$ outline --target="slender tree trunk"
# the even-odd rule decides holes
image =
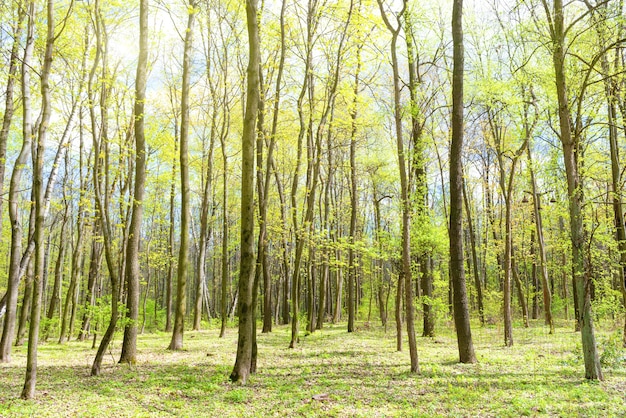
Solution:
[[[216,130],[213,123],[211,131],[205,176],[205,180],[202,202],[200,228],[199,250],[197,268],[196,299],[194,313],[194,321],[193,330],[199,330],[200,328],[202,313],[202,305],[203,299],[207,294],[206,284],[207,278],[206,269],[207,247],[213,233],[212,224],[209,227],[209,207],[212,203],[213,160],[213,154]],[[209,315],[211,313],[207,310]]]
[[[519,269],[514,256],[512,256],[511,264],[512,276],[516,286],[518,294],[518,298],[522,312],[523,319],[525,328],[529,328],[529,316],[528,305],[524,293],[524,287],[519,274]]]
[[[84,306],[84,310],[82,322],[78,338],[79,341],[83,341],[89,336],[90,328],[91,316],[89,312],[89,307],[95,305],[96,283],[97,283],[102,265],[102,255],[103,251],[102,244],[94,239],[92,243],[87,284]],[[71,275],[76,282],[80,274],[83,254],[82,243],[82,236],[83,222],[79,222],[78,235],[77,243],[72,256],[72,260],[71,264],[72,268]],[[98,220],[94,223],[93,236],[99,236],[100,232]]]
[[[15,162],[11,177],[8,200],[9,208],[9,215],[11,226],[11,240],[9,274],[7,288],[5,314],[2,336],[0,343],[0,362],[10,362],[11,347],[13,342],[16,317],[20,268],[21,244],[23,234],[18,205],[22,174],[31,152],[32,140],[32,119],[30,81],[31,62],[32,58],[34,38],[35,16],[34,2],[30,1],[27,6],[28,24],[27,34],[21,70],[22,78],[22,126],[23,138],[21,150]]]
[[[189,106],[190,72],[194,25],[196,13],[196,0],[189,0],[188,19],[184,45],[183,69],[181,103],[180,165],[181,179],[181,221],[180,230],[181,234],[177,273],[177,293],[174,326],[171,340],[168,349],[173,350],[181,350],[183,346],[183,338],[186,308],[186,298],[189,258],[189,226],[190,218],[189,161],[188,145],[189,129]]]
[[[462,170],[463,128],[463,100],[464,56],[462,18],[463,0],[454,0],[452,14],[453,56],[452,111],[452,135],[450,155],[450,273],[453,291],[454,318],[456,328],[460,362],[465,363],[476,363],[471,333],[463,259],[463,232],[462,189],[463,185]]]
[[[620,103],[619,99],[621,90],[616,82],[611,79],[607,78],[604,81],[607,104],[607,109],[609,136],[609,141],[611,164],[611,176],[612,204],[615,227],[615,238],[617,242],[620,256],[619,259],[620,267],[617,275],[619,279],[619,288],[622,293],[624,309],[626,306],[626,234],[625,227],[624,210],[622,202],[622,184],[621,165],[619,151],[617,118],[617,108]],[[623,68],[623,60],[617,59],[617,54],[623,53],[623,48],[616,49],[616,57],[615,62],[622,65],[616,65],[615,69],[610,68],[609,61],[605,54],[601,59],[601,63],[604,75]],[[626,314],[624,318],[623,342],[623,346],[626,347]],[[598,33],[603,44],[607,43],[604,33],[598,28]],[[618,39],[622,37],[624,28],[622,23],[618,35]],[[622,121],[626,121],[626,115],[622,104]],[[619,10],[623,10],[623,2],[620,0]]]
[[[102,128],[99,130],[95,111],[93,79],[102,56],[102,79],[106,81],[108,73],[107,64],[108,43],[99,5],[99,0],[95,1],[94,8],[95,12],[94,25],[96,36],[96,55],[89,79],[90,114],[94,152],[93,175],[94,194],[96,202],[96,209],[99,214],[97,218],[102,235],[104,251],[111,287],[111,314],[107,328],[102,337],[91,370],[91,375],[96,376],[100,374],[102,362],[106,351],[113,337],[119,316],[120,278],[120,268],[117,264],[118,256],[113,249],[114,235],[111,226],[109,199],[110,182],[109,177],[109,165],[108,128],[106,119],[107,107],[108,87],[105,81],[100,86],[101,93],[100,98],[100,108]],[[94,332],[94,346],[96,335]]]
[[[22,305],[20,310],[15,345],[16,347],[24,345],[27,327],[30,318],[33,293],[33,284],[34,275],[33,266],[31,262],[25,276],[24,287],[24,292],[22,298]]]
[[[592,279],[590,275],[590,267],[584,253],[584,246],[587,239],[584,228],[582,209],[584,202],[578,163],[577,153],[580,146],[580,138],[572,133],[570,106],[567,91],[567,81],[565,73],[566,56],[565,47],[565,34],[563,0],[554,0],[552,12],[546,0],[542,0],[546,14],[551,17],[550,26],[552,41],[552,54],[555,71],[555,81],[559,106],[558,110],[560,134],[567,180],[569,201],[570,233],[572,244],[572,268],[579,317],[577,319],[581,325],[581,336],[586,378],[592,380],[603,380],[598,353],[596,345],[591,302],[591,291]]]
[[[258,35],[257,0],[246,0],[246,9],[249,45],[249,59],[247,73],[246,103],[242,141],[242,176],[241,199],[241,251],[239,289],[239,316],[237,356],[230,380],[239,384],[246,384],[252,367],[253,349],[256,330],[254,322],[254,278],[253,273],[255,260],[254,255],[254,152],[256,134],[255,130],[260,96],[259,87],[259,74],[260,48]]]
[[[464,180],[463,185],[463,196],[465,208],[467,215],[468,230],[470,237],[471,253],[474,281],[478,304],[479,315],[481,326],[485,326],[483,295],[483,286],[481,282],[476,245],[476,239],[469,200],[466,184]]]
[[[304,231],[301,232],[297,218],[297,192],[299,181],[299,174],[302,158],[303,140],[305,136],[311,135],[307,127],[303,105],[305,96],[309,88],[311,60],[311,53],[313,38],[313,34],[315,27],[313,15],[315,11],[312,1],[309,0],[307,14],[307,35],[305,65],[302,87],[300,91],[297,103],[297,107],[299,119],[299,131],[297,141],[297,153],[295,171],[292,179],[291,192],[291,211],[293,227],[293,232],[295,236],[295,251],[292,274],[291,287],[291,337],[289,348],[294,348],[299,341],[299,320],[300,302],[299,295],[302,256],[305,236],[303,238]],[[309,180],[307,177],[307,189],[309,185]]]
[[[404,283],[403,271],[401,269],[398,273],[398,278],[395,301],[395,311],[396,333],[396,351],[400,352],[403,348],[403,344],[402,327],[403,323],[402,312],[403,312],[402,307],[402,297],[403,293]]]
[[[6,165],[7,142],[9,135],[15,109],[14,98],[15,82],[18,78],[17,75],[19,67],[19,56],[20,46],[26,13],[27,8],[23,5],[18,5],[18,18],[13,30],[13,43],[9,60],[9,67],[7,75],[5,94],[5,105],[4,112],[0,134],[0,196],[3,196]],[[0,236],[2,236],[2,221],[4,199],[0,199]]]
[[[352,242],[348,254],[348,295],[347,299],[348,303],[348,332],[353,332],[356,312],[354,286],[356,279],[355,252],[354,246],[355,244],[358,210],[358,200],[356,160],[357,125],[358,107],[358,99],[361,64],[361,59],[362,43],[357,48],[357,65],[354,80],[354,87],[353,91],[354,97],[350,112],[351,122],[350,149],[349,155],[350,167],[350,194],[351,200],[350,223],[350,229],[349,236]],[[351,1],[351,9],[353,2]]]
[[[134,116],[135,156],[135,182],[132,197],[132,211],[126,253],[126,266],[125,273],[128,290],[127,301],[127,315],[128,323],[125,328],[120,359],[120,363],[136,364],[137,350],[137,333],[139,310],[140,288],[140,279],[139,250],[140,244],[146,174],[146,149],[144,129],[144,119],[145,95],[147,80],[148,48],[148,0],[141,0],[139,24],[140,28],[138,62],[136,71]]]
[[[549,284],[549,280],[547,264],[546,248],[543,235],[542,218],[540,210],[540,196],[537,190],[536,182],[532,162],[531,151],[529,145],[527,152],[529,163],[529,168],[532,192],[533,194],[533,207],[536,232],[536,243],[538,244],[539,260],[539,269],[541,274],[543,299],[545,320],[546,325],[548,325],[550,330],[550,334],[554,334],[554,325],[552,315],[552,293]]]
[[[175,207],[176,187],[175,183],[176,167],[176,159],[174,158],[172,162],[172,179],[170,187],[170,201],[168,244],[168,271],[166,279],[165,290],[166,319],[165,332],[172,332],[172,314],[173,296],[174,268],[175,252],[174,248],[175,240]],[[177,138],[178,135],[175,135],[175,151],[176,153],[178,143]]]
[[[229,244],[228,207],[227,163],[227,157],[225,143],[226,140],[225,135],[221,135],[221,143],[224,169],[223,174],[223,197],[222,195],[223,205],[222,234],[221,278],[221,323],[220,338],[224,337],[226,329],[228,317],[228,296],[230,288],[230,257],[228,245]]]
[[[61,228],[61,232],[59,238],[59,250],[54,270],[54,279],[52,293],[46,316],[47,321],[43,331],[42,339],[44,342],[48,340],[50,328],[50,325],[57,311],[60,307],[61,297],[61,288],[63,277],[63,267],[65,262],[66,244],[66,240],[63,238],[66,232],[65,225],[67,221],[67,217],[66,217]]]
[[[413,280],[411,266],[411,253],[410,234],[411,222],[410,218],[411,210],[411,203],[409,197],[409,188],[406,163],[406,158],[402,128],[402,108],[400,93],[400,83],[399,66],[397,56],[397,39],[402,28],[401,23],[407,4],[407,0],[403,0],[403,7],[396,17],[397,21],[397,28],[393,27],[384,10],[382,0],[378,0],[379,8],[386,26],[392,35],[392,39],[390,48],[391,52],[394,89],[394,117],[400,181],[402,216],[402,237],[401,241],[402,249],[402,256],[401,269],[404,282],[406,321],[411,364],[410,369],[411,373],[419,373],[419,365],[417,352],[414,322]]]
[[[36,147],[36,159],[33,172],[33,192],[35,200],[35,224],[34,233],[35,249],[34,272],[31,317],[29,331],[27,363],[25,382],[21,395],[21,399],[30,399],[34,398],[37,373],[37,349],[39,334],[43,287],[43,281],[45,270],[44,206],[43,163],[49,122],[52,110],[49,78],[53,56],[53,48],[55,40],[54,0],[47,0],[47,36],[43,68],[41,72],[41,84],[42,110]]]

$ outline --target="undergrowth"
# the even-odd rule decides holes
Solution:
[[[302,338],[296,349],[288,349],[289,327],[275,327],[274,333],[258,335],[259,350],[258,371],[243,388],[228,382],[236,348],[236,329],[229,329],[226,338],[219,339],[217,329],[185,333],[185,350],[177,352],[166,351],[170,335],[161,333],[140,335],[138,363],[134,366],[117,364],[122,341],[116,339],[106,357],[101,377],[89,377],[90,366],[95,354],[90,342],[49,343],[41,345],[39,351],[39,371],[36,400],[24,401],[19,399],[25,368],[26,347],[15,347],[12,364],[0,364],[0,417],[33,416],[153,417],[188,416],[192,417],[291,416],[424,416],[488,416],[507,417],[530,416],[626,416],[626,353],[620,343],[620,334],[609,330],[598,332],[599,349],[602,355],[605,378],[603,382],[586,382],[580,352],[580,335],[562,326],[552,336],[537,321],[530,329],[514,329],[515,346],[504,348],[502,331],[499,327],[473,328],[478,364],[466,365],[457,363],[456,338],[451,330],[441,327],[438,337],[417,339],[421,374],[409,374],[408,345],[403,352],[395,352],[395,335],[372,325],[360,327],[356,333],[347,333],[345,325],[326,325],[324,329]]]

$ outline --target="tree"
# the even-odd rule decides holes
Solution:
[[[180,156],[181,186],[181,219],[180,228],[181,234],[177,273],[177,292],[175,318],[171,341],[168,350],[182,350],[186,307],[186,286],[188,273],[189,255],[190,190],[189,179],[189,153],[188,149],[189,137],[189,101],[190,79],[191,55],[195,17],[197,12],[197,0],[190,0],[189,5],[187,26],[184,43],[183,71],[181,101]]]
[[[410,218],[411,206],[409,195],[409,188],[405,149],[402,128],[402,116],[400,92],[400,81],[399,66],[397,56],[397,41],[402,27],[401,23],[408,2],[404,0],[401,11],[396,15],[397,27],[393,27],[384,9],[382,0],[377,0],[381,14],[387,28],[392,35],[391,52],[393,74],[394,106],[394,118],[400,182],[402,221],[402,238],[401,242],[402,248],[401,276],[404,281],[406,319],[411,365],[410,369],[412,373],[419,373],[419,368],[414,325],[414,316],[413,285],[411,265],[411,249],[410,236],[411,222]]]
[[[576,302],[579,312],[578,321],[582,324],[581,333],[585,367],[585,378],[592,380],[603,380],[595,338],[591,301],[591,292],[592,280],[590,268],[584,247],[587,240],[584,227],[582,209],[584,205],[584,198],[581,183],[578,151],[580,146],[579,129],[572,133],[572,122],[567,88],[566,63],[566,50],[567,46],[566,29],[564,22],[564,8],[562,0],[554,0],[551,10],[547,0],[542,0],[549,27],[551,42],[551,51],[555,74],[555,81],[558,103],[559,131],[567,180],[567,187],[569,200],[570,229],[572,248],[572,270],[577,296]]]
[[[452,14],[453,60],[452,99],[452,128],[450,154],[450,228],[449,232],[450,248],[450,274],[453,290],[454,318],[456,329],[460,363],[475,363],[476,359],[474,351],[469,318],[469,313],[466,290],[464,266],[463,237],[463,185],[462,154],[464,135],[463,96],[464,62],[463,29],[462,22],[463,0],[454,0]]]
[[[3,195],[6,166],[7,140],[9,135],[15,109],[14,96],[15,84],[17,77],[19,66],[19,51],[21,35],[24,28],[24,23],[26,15],[26,5],[20,3],[17,7],[17,21],[13,28],[13,43],[9,60],[9,65],[5,93],[5,105],[2,126],[0,130],[0,195]],[[4,200],[0,198],[0,237],[2,234],[2,222],[3,206]]]
[[[253,301],[253,288],[255,259],[254,252],[254,193],[255,155],[256,125],[260,98],[259,85],[259,74],[260,50],[258,33],[257,0],[246,0],[246,18],[248,31],[249,55],[247,71],[246,100],[242,140],[241,219],[241,256],[240,265],[238,319],[238,340],[236,361],[230,377],[231,381],[242,385],[246,383],[251,371],[253,344],[253,334],[256,330]]]
[[[34,234],[35,246],[34,277],[31,314],[29,332],[27,361],[25,382],[21,395],[21,399],[30,399],[34,397],[37,374],[37,347],[39,339],[39,333],[45,264],[44,209],[43,167],[45,147],[52,110],[50,87],[49,79],[52,65],[54,44],[57,37],[55,33],[54,0],[47,0],[47,33],[43,67],[41,73],[41,91],[42,103],[41,120],[39,126],[36,147],[36,157],[33,176],[33,192],[35,199],[35,221]]]
[[[135,180],[132,204],[132,212],[126,252],[126,281],[128,290],[127,299],[127,314],[128,322],[125,328],[121,355],[119,363],[136,364],[137,325],[139,310],[140,282],[139,247],[144,205],[144,198],[146,175],[146,145],[144,125],[145,113],[145,102],[147,78],[148,50],[148,0],[141,0],[139,23],[140,30],[139,49],[139,56],[137,65],[135,87],[134,127],[135,145]]]
[[[33,1],[24,6],[27,10],[27,31],[21,70],[22,110],[22,131],[23,137],[21,150],[15,162],[11,177],[8,201],[9,207],[9,216],[11,224],[11,241],[9,275],[7,289],[5,314],[2,338],[0,342],[0,362],[9,362],[15,327],[20,267],[22,232],[22,224],[19,217],[18,205],[21,178],[31,150],[33,133],[30,82],[31,63],[33,50],[35,23],[35,6]]]

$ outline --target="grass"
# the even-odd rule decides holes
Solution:
[[[580,348],[580,335],[561,326],[554,335],[548,335],[546,328],[535,322],[530,329],[514,329],[515,346],[504,348],[502,329],[474,327],[473,332],[478,364],[469,365],[457,364],[456,340],[453,333],[442,325],[438,338],[418,338],[421,375],[409,375],[408,347],[402,352],[395,352],[395,335],[372,325],[349,335],[343,325],[329,326],[303,338],[296,349],[288,349],[289,327],[276,327],[274,333],[258,335],[259,351],[258,373],[243,388],[228,382],[236,347],[236,330],[231,328],[224,339],[217,338],[218,330],[185,333],[185,351],[171,352],[166,350],[170,335],[162,333],[139,336],[139,362],[134,366],[116,364],[122,342],[117,338],[106,357],[101,377],[89,377],[89,371],[95,352],[89,343],[70,342],[62,346],[52,343],[41,345],[39,351],[39,371],[36,400],[24,401],[18,398],[23,382],[26,359],[26,347],[15,347],[12,364],[0,364],[0,417],[38,416],[144,417],[199,416],[235,417],[250,416],[412,416],[416,417],[449,416],[567,416],[626,416],[626,353],[612,331],[598,332],[599,348],[609,366],[604,367],[605,382],[588,382],[584,380]]]

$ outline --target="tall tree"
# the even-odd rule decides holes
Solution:
[[[265,169],[265,177],[262,176],[262,170],[257,173],[257,186],[260,198],[263,190],[262,198],[259,207],[259,241],[257,269],[261,269],[263,277],[264,297],[263,305],[264,309],[263,326],[262,333],[271,332],[272,328],[272,308],[271,275],[269,274],[268,259],[268,254],[267,223],[269,192],[269,185],[273,168],[272,168],[274,151],[276,144],[276,137],[278,125],[281,93],[286,52],[285,33],[285,13],[287,2],[286,0],[282,0],[281,4],[280,19],[280,56],[278,66],[278,72],[276,78],[275,93],[273,101],[273,114],[267,155]],[[262,156],[257,149],[257,155],[259,159]],[[262,142],[257,141],[259,149],[262,145]]]
[[[41,92],[42,102],[41,119],[38,131],[36,147],[36,157],[33,173],[33,192],[35,199],[35,225],[34,229],[35,251],[33,293],[29,332],[27,361],[25,382],[21,395],[22,399],[30,399],[34,397],[37,374],[37,347],[39,339],[39,333],[45,264],[44,209],[44,192],[43,177],[45,147],[52,110],[50,86],[50,76],[53,58],[53,51],[55,40],[54,0],[47,0],[47,29],[46,44],[41,75]]]
[[[407,0],[403,1],[402,10],[396,15],[397,25],[395,29],[385,11],[382,0],[377,0],[385,25],[392,35],[392,39],[390,48],[391,52],[393,75],[394,105],[394,118],[400,182],[402,221],[402,237],[401,242],[402,250],[401,273],[404,283],[406,319],[411,365],[410,369],[412,373],[419,373],[419,367],[414,324],[414,304],[413,283],[411,265],[411,246],[410,237],[411,221],[410,217],[411,205],[409,194],[409,185],[404,141],[402,127],[402,116],[399,65],[397,55],[397,41],[402,28],[402,21],[407,5]]]
[[[241,217],[241,253],[240,266],[238,315],[239,313],[237,356],[230,380],[239,384],[245,384],[251,372],[253,349],[253,333],[256,333],[256,326],[254,322],[253,289],[255,259],[254,250],[254,194],[255,156],[256,125],[260,98],[259,83],[260,45],[258,34],[258,27],[257,10],[258,0],[246,0],[246,9],[249,49],[249,57],[247,71],[246,99],[242,139]]]
[[[132,203],[132,212],[126,252],[126,263],[127,307],[127,314],[128,322],[125,328],[121,354],[119,363],[136,364],[137,340],[137,329],[139,309],[140,279],[139,251],[144,204],[144,198],[146,175],[146,145],[144,128],[146,87],[147,81],[148,47],[148,0],[140,0],[140,6],[139,27],[140,31],[139,40],[139,54],[136,72],[135,90],[134,121],[135,151],[135,180]]]
[[[463,238],[463,184],[462,153],[464,138],[464,100],[463,96],[464,64],[463,27],[462,25],[463,0],[453,0],[452,19],[453,55],[452,94],[452,128],[450,152],[450,222],[449,227],[450,255],[450,274],[453,290],[453,311],[456,329],[460,363],[476,363],[476,358],[473,346],[466,289],[464,265]]]
[[[22,233],[22,225],[19,212],[19,200],[22,174],[27,163],[31,152],[33,129],[31,99],[30,78],[34,39],[35,21],[35,3],[31,1],[24,6],[27,10],[27,31],[21,69],[22,115],[22,146],[14,165],[11,176],[8,200],[9,208],[9,215],[11,226],[11,237],[10,260],[3,331],[0,343],[0,362],[9,362],[15,327],[20,267]]]
[[[189,181],[189,102],[191,58],[195,18],[197,11],[197,0],[189,0],[187,28],[185,33],[181,101],[180,155],[181,187],[181,212],[180,231],[181,235],[178,262],[177,276],[177,292],[175,318],[171,341],[168,350],[182,350],[186,307],[186,290],[188,273],[189,257],[190,196]]]
[[[2,126],[0,130],[0,196],[3,195],[6,166],[7,140],[9,136],[11,126],[15,109],[14,97],[14,93],[19,67],[19,53],[22,34],[27,8],[25,4],[18,3],[17,8],[17,20],[13,29],[13,43],[9,60],[9,68],[7,73],[7,77],[5,93],[5,105]],[[4,199],[0,199],[0,236],[2,236],[2,219]]]
[[[562,0],[554,0],[551,9],[547,0],[542,0],[549,26],[551,41],[551,51],[555,74],[555,81],[558,103],[559,130],[567,181],[567,185],[569,201],[570,231],[572,250],[572,272],[577,296],[576,300],[579,316],[578,320],[581,324],[581,332],[585,369],[585,378],[592,380],[599,380],[603,379],[595,338],[591,301],[591,294],[592,278],[588,259],[585,254],[585,245],[587,238],[585,231],[582,210],[584,203],[584,198],[581,182],[579,162],[580,136],[573,134],[569,100],[567,88],[566,64],[566,52],[567,48],[566,29],[564,21],[564,8]]]

